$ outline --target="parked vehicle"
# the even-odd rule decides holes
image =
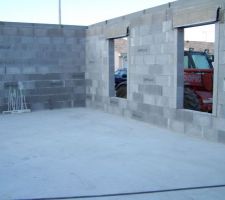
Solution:
[[[195,51],[192,49],[188,50],[190,51],[185,51],[184,54],[184,108],[199,111],[208,112],[212,113],[212,106],[213,100],[212,102],[213,92],[213,67],[212,63],[214,60],[214,56],[210,55],[209,55],[207,51],[203,52]]]
[[[207,51],[202,52],[198,51],[195,51],[192,49],[184,52],[184,108],[187,109],[212,113],[213,81],[213,67],[212,63],[214,60],[214,55],[209,55]],[[122,98],[127,98],[127,69],[120,69],[115,72],[115,84],[116,96]]]
[[[118,68],[120,69],[116,70],[115,75],[115,85],[116,97],[125,98],[127,97],[127,69],[125,68]]]

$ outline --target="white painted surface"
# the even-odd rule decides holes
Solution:
[[[150,190],[168,189],[180,187],[189,187],[219,184],[225,184],[225,145],[212,143],[185,136],[151,126],[151,125],[89,109],[78,108],[76,109],[69,109],[37,112],[24,114],[6,115],[0,115],[0,199],[13,199],[47,197],[57,197],[126,192],[132,192]],[[100,198],[104,199],[143,200],[150,199],[165,200],[170,199],[189,200],[224,199],[225,193],[225,188],[213,189],[145,195],[141,195],[129,197],[122,197]]]

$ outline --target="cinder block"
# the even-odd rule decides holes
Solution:
[[[47,74],[51,73],[51,70],[49,66],[39,66],[36,68],[37,72],[38,73],[43,74]]]
[[[110,105],[113,106],[119,106],[119,98],[113,97],[111,97],[110,100]]]
[[[193,123],[194,120],[194,124],[202,126],[204,126],[202,122],[202,124],[196,123],[195,124],[196,117],[193,111],[181,109],[176,109],[176,115],[175,119],[178,121],[182,121],[190,123]],[[205,121],[202,119],[200,119],[200,121]]]
[[[155,64],[164,65],[168,66],[167,67],[173,64],[174,63],[174,59],[173,56],[169,55],[158,55],[157,57],[156,55],[156,60]]]
[[[225,131],[225,118],[213,118],[213,126],[215,129]]]
[[[193,112],[193,123],[197,125],[199,125],[203,127],[208,127],[208,128],[212,127],[213,122],[212,117],[212,115],[207,113],[195,112]]]
[[[161,96],[156,96],[155,99],[155,104],[156,106],[165,107],[170,107],[170,98],[169,97]]]
[[[143,122],[144,118],[144,113],[143,113],[139,111],[134,111],[130,112],[132,113],[132,118],[138,120],[142,120]]]
[[[217,142],[218,142],[218,136],[215,130],[211,128],[204,128],[204,138],[210,141]]]
[[[31,89],[35,89],[36,88],[35,85],[35,81],[23,81],[22,83],[25,90]]]
[[[225,63],[225,51],[220,51],[219,54],[219,64],[220,64],[224,65]]]
[[[163,114],[164,118],[172,119],[176,119],[176,109],[171,108],[167,107],[163,107]]]
[[[59,28],[52,28],[48,30],[47,31],[47,36],[52,37],[58,37],[63,36],[63,30],[60,26]]]
[[[125,109],[126,111],[128,107],[128,104],[127,106],[128,102],[127,99],[124,99],[120,98],[119,101],[119,109],[122,110],[122,114],[123,114]]]
[[[161,106],[154,106],[150,105],[150,114],[151,114],[163,117],[163,107]]]
[[[158,44],[151,44],[150,47],[150,54],[153,55],[159,56],[161,53],[161,46]],[[155,64],[157,64],[156,62]]]
[[[144,63],[144,56],[142,55],[136,55],[135,58],[135,64],[139,65],[143,65]]]
[[[221,104],[219,104],[218,107],[218,113],[217,113],[219,118],[225,118],[225,105]]]
[[[162,96],[162,86],[156,85],[139,85],[139,91],[147,94]]]
[[[162,43],[161,46],[161,53],[164,54],[170,54],[175,53],[175,44],[171,42],[169,43]]]
[[[24,44],[31,44],[31,46],[34,46],[35,38],[33,37],[21,37],[21,43]],[[29,30],[30,30],[30,29],[29,28]]]
[[[161,117],[163,116],[157,115],[152,115],[151,112],[148,116],[147,114],[147,117],[145,121],[150,123],[156,126],[163,127],[165,127],[166,128],[168,123],[168,119]]]
[[[172,28],[172,21],[171,20],[169,21],[164,21],[163,24],[163,32],[166,32],[172,30],[173,26]]]
[[[34,36],[34,28],[32,27],[22,27],[18,29],[18,35],[21,36]]]
[[[144,94],[143,97],[143,103],[153,105],[155,105],[156,99],[155,101],[155,96],[150,95],[146,94]]]
[[[31,103],[30,107],[32,111],[35,110],[33,111],[39,110],[43,110],[48,109],[48,107],[47,103]]]
[[[136,27],[132,27],[130,30],[130,37],[135,38],[137,38],[140,34],[140,27],[138,26],[134,26]]]
[[[161,44],[165,41],[165,37],[166,37],[164,33],[157,33],[159,34],[154,34],[153,37],[154,44],[159,44],[157,45]]]
[[[150,54],[149,50],[150,50],[149,46],[153,44],[155,42],[154,39],[154,35],[150,34],[143,36],[138,40],[141,40],[139,44],[136,44],[136,46],[142,45],[146,45],[144,46],[148,47],[148,51]]]
[[[148,25],[143,25],[141,26],[140,27],[140,33],[139,31],[140,35],[141,36],[148,35],[150,32],[150,28],[152,28]]]
[[[14,36],[18,34],[18,30],[17,27],[4,27],[3,30],[3,34],[9,36]]]
[[[218,133],[218,142],[225,143],[225,131],[223,131],[219,130]]]
[[[0,113],[4,112],[2,111],[7,111],[8,109],[7,105],[0,105]]]
[[[31,66],[29,67],[23,67],[22,69],[22,73],[25,74],[35,74],[36,72],[36,67]]]
[[[153,55],[145,55],[144,58],[144,64],[150,65],[154,65],[156,61],[155,60],[155,56]]]
[[[162,95],[166,97],[174,97],[175,89],[176,88],[171,87],[163,86],[163,94]]]
[[[163,66],[162,65],[152,64],[154,65],[149,65],[149,74],[153,74],[160,75],[163,73]]]
[[[203,127],[199,126],[201,125],[196,125],[192,123],[185,123],[184,128],[185,135],[186,134],[192,136],[198,137],[200,138],[204,138],[204,131]]]
[[[177,120],[168,119],[168,128],[177,132],[184,133],[184,129],[185,131],[184,126],[184,122],[176,121]]]
[[[171,86],[171,77],[167,75],[163,75],[161,76],[157,76],[156,79],[156,83],[157,85],[168,86],[168,87]]]
[[[165,38],[165,42],[171,43],[170,42],[172,43],[175,42],[175,37],[176,39],[174,30],[170,30],[172,31],[168,31],[164,34],[166,34]]]
[[[47,29],[41,28],[35,28],[34,31],[35,36],[42,37],[46,37],[47,35]]]
[[[7,69],[7,74],[20,74],[21,72],[21,67],[17,67],[7,66],[6,71]]]
[[[134,101],[138,103],[143,103],[143,98],[144,100],[143,95],[143,94],[135,92],[134,92],[132,96],[133,96],[132,99]]]
[[[0,74],[5,74],[5,67],[4,66],[0,66]]]
[[[50,44],[51,42],[51,38],[49,37],[36,37],[35,40],[38,44]]]
[[[131,93],[138,92],[138,85],[136,84],[132,84],[131,82],[130,87],[130,91]]]

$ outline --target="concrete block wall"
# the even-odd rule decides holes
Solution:
[[[217,0],[212,3],[210,0],[200,1],[189,0],[191,1],[180,1],[167,4],[110,20],[93,25],[88,27],[86,38],[86,105],[104,110],[108,112],[143,121],[162,127],[168,128],[175,131],[214,141],[225,142],[225,76],[224,78],[225,70],[224,47],[225,43],[224,12],[225,5],[223,0]],[[184,44],[180,42],[183,37],[183,29],[187,24],[182,27],[175,27],[175,16],[178,11],[178,17],[177,24],[182,23],[182,16],[179,11],[183,9],[185,14],[192,10],[193,17],[191,19],[195,26],[208,17],[213,20],[216,15],[216,7],[221,7],[220,11],[220,21],[216,23],[216,34],[217,36],[215,48],[216,60],[214,87],[214,110],[213,114],[199,112],[188,110],[182,108],[183,101],[182,97],[183,91],[183,68],[178,66],[183,66],[182,60],[178,58],[183,55],[182,50]],[[128,39],[129,47],[128,58],[129,62],[128,71],[128,99],[122,99],[110,96],[110,66],[110,42],[113,34],[117,37],[122,36],[123,31],[119,34],[120,27],[129,27],[129,34]],[[208,8],[210,12],[202,12],[200,17],[198,11],[202,8]],[[184,18],[183,21],[188,24],[188,19]],[[109,29],[113,31],[109,35]]]
[[[179,0],[179,1],[152,8],[89,26],[67,26],[0,22],[0,112],[7,109],[7,99],[8,93],[6,85],[22,83],[29,108],[33,110],[80,106],[94,107],[108,112],[143,121],[179,132],[214,141],[225,143],[225,45],[225,18],[224,13],[225,5],[224,0],[191,0],[187,1]],[[213,114],[204,113],[183,109],[183,52],[183,28],[190,25],[198,25],[217,20],[217,7],[220,7],[219,21],[215,22],[216,28],[214,81],[214,99]],[[113,81],[113,39],[128,35],[128,44],[129,48],[128,57],[128,98],[124,99],[113,97],[114,90]]]
[[[7,85],[14,84],[19,82],[23,84],[24,92],[29,108],[33,110],[42,109],[49,109],[65,107],[85,106],[85,36],[85,31],[87,27],[81,26],[67,26],[36,24],[0,22],[0,112],[7,110],[8,90]]]

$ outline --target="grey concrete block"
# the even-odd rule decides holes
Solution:
[[[7,72],[7,74],[20,74],[21,72],[21,67],[15,67],[7,66],[7,70],[6,68]]]
[[[218,142],[225,143],[225,131],[218,131]]]
[[[218,142],[218,136],[215,130],[211,128],[204,128],[203,132],[204,136],[204,138],[210,141],[217,142]]]
[[[159,75],[163,73],[163,66],[161,65],[152,64],[154,65],[149,65],[149,74],[155,74]]]
[[[171,76],[165,75],[161,75],[163,76],[157,76],[156,79],[156,85],[169,86],[171,86]]]
[[[103,101],[103,97],[98,95],[94,95],[94,101],[98,102],[98,103]]]
[[[213,121],[212,115],[207,113],[203,113],[199,112],[198,114],[198,112],[194,112],[193,115],[193,123],[199,125],[203,127],[210,127],[208,128],[212,127]]]
[[[175,89],[176,88],[164,86],[163,89],[163,96],[170,97],[174,97]]]
[[[119,106],[119,101],[120,99],[116,97],[111,97],[110,100],[110,105],[117,106]]]
[[[200,138],[204,138],[204,130],[200,125],[196,125],[192,123],[185,123],[184,128],[184,133],[190,136],[198,137]]]
[[[54,28],[47,30],[47,36],[52,37],[58,37],[63,36],[63,29],[60,27],[56,28]]]
[[[34,46],[35,38],[34,37],[30,37],[26,36],[28,37],[21,37],[21,44],[25,44],[29,45]],[[29,28],[29,30],[30,30],[30,29]]]
[[[163,24],[163,32],[166,32],[172,30],[173,26],[172,25],[172,21],[171,20],[169,21],[164,21]]]
[[[35,87],[39,88],[50,87],[57,87],[61,86],[59,87],[64,87],[65,85],[64,81],[60,80],[54,80],[50,81],[35,81]]]
[[[155,64],[156,61],[154,60],[156,59],[154,55],[145,55],[143,59],[144,59],[144,64],[151,65]]]
[[[47,29],[39,28],[35,28],[34,31],[34,35],[38,37],[46,37],[47,35]]]
[[[32,111],[41,110],[49,109],[49,107],[47,103],[41,103],[37,102],[39,103],[33,103],[29,106]]]
[[[174,59],[173,56],[169,55],[158,55],[157,57],[156,55],[156,60],[155,64],[163,65],[167,65],[167,67],[173,64],[174,63]]]
[[[180,133],[184,133],[185,128],[184,123],[184,122],[174,120],[170,119],[168,119],[168,128],[175,131]]]
[[[132,118],[135,119],[140,120],[144,120],[144,113],[143,113],[139,111],[131,111],[132,115]]]
[[[223,118],[218,118],[220,117],[216,118],[213,118],[213,127],[215,127],[215,129],[220,130],[221,130],[225,131],[225,119],[223,115]]]
[[[51,38],[49,37],[38,37],[35,39],[35,43],[36,42],[39,44],[50,44],[51,42]]]
[[[84,86],[85,84],[85,80],[65,80],[65,87],[76,86]]]
[[[196,119],[196,117],[193,112],[193,111],[186,110],[182,109],[177,109],[176,112],[175,119],[178,121],[182,121],[190,123],[193,123],[193,121],[197,120]],[[194,121],[194,124],[198,125],[198,123],[195,123]]]
[[[220,51],[219,56],[219,64],[224,65],[225,63],[225,51]]]
[[[220,117],[224,117],[225,119],[224,115],[225,117],[225,105],[221,104],[219,104],[218,107],[218,114],[217,112],[219,118]]]
[[[0,66],[0,75],[6,74],[5,73],[5,67],[4,66]]]
[[[175,36],[174,31],[169,31],[164,34],[166,34],[165,37],[165,42],[171,43],[175,42]]]
[[[22,67],[22,73],[25,74],[35,74],[36,72],[36,67],[34,66],[35,67],[32,66],[30,67]]]
[[[162,96],[162,86],[156,85],[140,85],[139,87],[139,91],[145,93],[153,95],[157,95]]]
[[[34,36],[34,29],[31,27],[26,27],[18,29],[18,35],[21,36]]]
[[[144,56],[142,55],[136,55],[135,58],[135,64],[138,65],[143,65],[144,63]]]
[[[14,27],[4,27],[3,30],[3,34],[9,36],[16,36],[18,32],[18,30],[16,26]]]
[[[148,94],[144,94],[143,97],[144,98],[143,101],[145,104],[155,105],[156,103],[156,97],[152,95]]]
[[[163,118],[162,116],[156,115],[150,115],[152,114],[146,116],[148,117],[145,119],[145,121],[155,125],[156,126],[167,128],[168,120],[167,118]]]
[[[133,98],[133,102],[134,101],[138,103],[143,103],[143,94],[135,92],[133,94],[132,100]]]

